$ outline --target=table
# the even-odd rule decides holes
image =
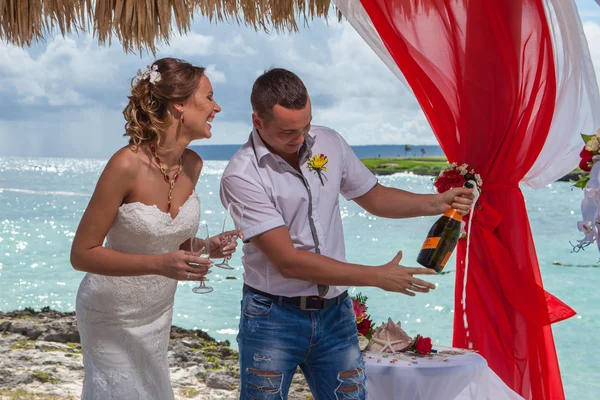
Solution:
[[[485,359],[475,352],[436,346],[438,353],[431,356],[415,356],[409,353],[389,354],[376,354],[367,352],[363,354],[365,362],[365,372],[367,376],[368,400],[520,400],[524,399],[513,391],[489,368]]]

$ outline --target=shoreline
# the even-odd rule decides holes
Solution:
[[[391,175],[398,173],[410,173],[421,176],[438,176],[441,170],[449,165],[447,161],[444,157],[404,157],[366,158],[360,159],[374,175],[384,176]],[[582,172],[576,169],[555,181],[565,182],[576,181]]]
[[[39,311],[30,309],[0,312],[0,352],[4,355],[0,360],[0,400],[49,400],[76,399],[80,397],[84,373],[79,335],[74,312],[59,312],[46,307]],[[176,400],[190,399],[199,400],[231,400],[239,398],[239,353],[230,347],[229,341],[217,341],[202,330],[189,330],[172,325],[168,354],[171,380]],[[299,400],[313,399],[302,375],[297,372],[293,379],[288,399]]]

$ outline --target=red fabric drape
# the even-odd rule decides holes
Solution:
[[[523,197],[518,184],[536,160],[546,139],[555,107],[556,81],[551,40],[541,0],[500,1],[480,0],[361,0],[363,5],[384,43],[413,90],[443,150],[451,162],[466,163],[483,177],[484,187],[472,226],[466,309],[469,328],[467,333],[463,324],[462,290],[464,273],[465,243],[461,241],[457,254],[457,272],[453,345],[468,348],[470,344],[486,358],[491,368],[514,390],[527,399],[563,399],[564,395],[550,324],[572,316],[574,311],[552,295],[544,291]]]

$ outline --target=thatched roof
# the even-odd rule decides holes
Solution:
[[[33,41],[42,40],[55,30],[64,34],[83,32],[92,32],[101,44],[111,43],[111,37],[116,36],[120,41],[125,51],[146,50],[155,53],[157,43],[167,43],[170,36],[175,32],[184,33],[189,30],[193,16],[198,13],[209,18],[210,22],[227,20],[248,25],[257,30],[277,30],[294,31],[298,29],[297,20],[306,22],[316,17],[326,17],[330,8],[330,0],[0,0],[0,40],[28,47]]]

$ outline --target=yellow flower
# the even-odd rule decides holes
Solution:
[[[326,157],[324,154],[314,155],[309,161],[308,164],[308,168],[312,170],[322,170],[326,172],[329,170],[324,166],[328,163],[327,155]]]
[[[315,155],[309,159],[307,165],[308,169],[314,171],[318,176],[323,186],[324,185],[323,176],[323,172],[327,172],[330,170],[324,166],[329,162],[327,156],[323,154]]]

